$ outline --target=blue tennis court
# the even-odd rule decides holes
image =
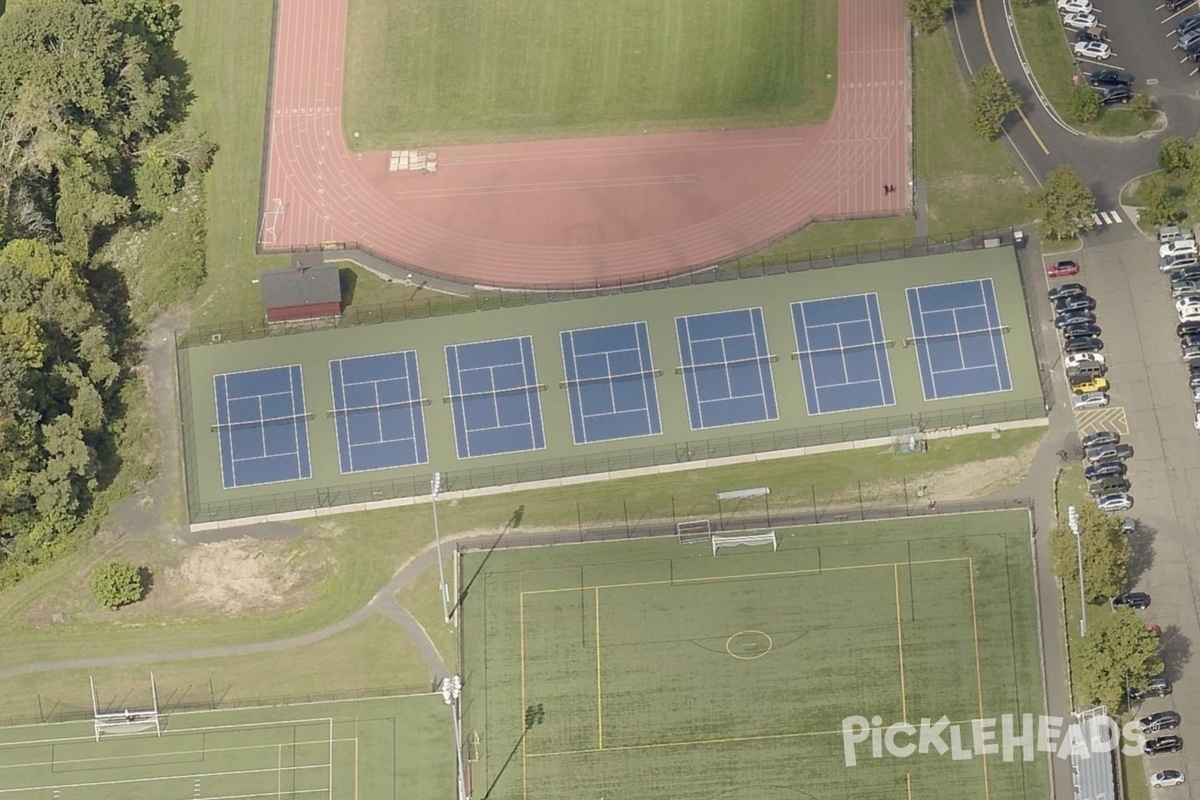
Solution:
[[[877,294],[870,293],[792,303],[791,307],[801,373],[809,415],[895,405],[895,399],[885,339]]]
[[[677,317],[676,325],[681,361],[678,371],[683,374],[691,426],[693,430],[743,424],[778,419],[778,411],[770,363],[778,358],[769,354],[761,307]]]
[[[335,421],[340,470],[343,474],[428,463],[428,456],[423,406],[429,402],[421,396],[416,351],[405,351],[334,360],[329,365],[334,409],[330,412]]]
[[[911,288],[906,290],[913,335],[906,343],[915,346],[925,401],[1006,391],[1013,389],[1004,342],[1004,333],[1009,329],[1001,324],[993,282],[990,278]]]
[[[217,423],[211,429],[218,434],[223,488],[228,489],[311,478],[311,468],[307,424],[312,415],[305,412],[301,365],[291,365],[241,372],[214,375],[215,406]]]
[[[574,442],[578,445],[646,436],[662,432],[655,380],[661,372],[654,369],[650,348],[647,323],[643,321],[593,328],[562,331],[560,335],[566,380],[560,385],[567,390]]]
[[[539,393],[547,388],[537,383],[531,336],[512,338],[445,346],[445,353],[450,393],[443,401],[451,403],[457,453],[460,459],[545,449],[545,441]]]

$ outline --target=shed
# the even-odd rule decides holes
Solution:
[[[295,320],[339,317],[341,313],[341,292],[338,266],[319,263],[305,263],[297,258],[291,269],[263,272],[260,283],[268,323],[282,323]]]

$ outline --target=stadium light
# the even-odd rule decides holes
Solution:
[[[1086,600],[1081,542],[1081,532],[1077,510],[1073,505],[1068,507],[1068,526],[1075,538],[1077,552],[1078,572],[1078,578],[1080,590],[1081,616],[1080,624],[1081,636],[1085,638],[1087,633]]]
[[[444,566],[437,512],[437,499],[440,493],[442,485],[442,477],[440,472],[434,472],[430,482],[432,514],[440,582],[440,591],[442,602],[445,622],[449,624],[450,618],[447,583],[445,579]]]
[[[454,728],[456,748],[456,762],[459,800],[471,800],[466,792],[466,787],[462,754],[461,718],[459,713],[458,702],[461,696],[462,685],[460,676],[455,675],[450,677],[442,679],[439,689],[447,705],[451,707]]]

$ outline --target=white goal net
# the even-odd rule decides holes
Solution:
[[[707,542],[711,536],[711,527],[709,519],[695,519],[677,522],[676,527],[677,536],[681,544],[693,544]]]
[[[135,734],[153,731],[160,737],[162,732],[156,686],[153,673],[150,674],[150,682],[152,706],[148,708],[123,709],[119,711],[101,711],[93,677],[89,676],[94,714],[94,732],[97,743],[105,735]]]
[[[775,531],[770,531],[765,533],[736,536],[711,536],[713,556],[716,556],[722,547],[727,548],[741,546],[770,546],[772,551],[777,551],[778,545]]]

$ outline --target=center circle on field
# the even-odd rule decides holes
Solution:
[[[737,660],[753,660],[763,657],[773,649],[773,640],[767,633],[756,630],[743,630],[729,636],[725,644],[726,653]]]

